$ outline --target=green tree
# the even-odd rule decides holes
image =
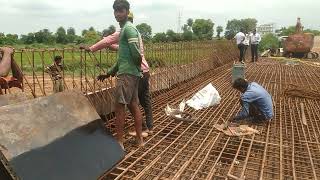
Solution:
[[[193,32],[191,31],[184,31],[182,34],[182,39],[185,41],[192,41],[194,39]]]
[[[227,39],[231,39],[239,32],[241,28],[245,31],[243,32],[249,32],[255,29],[257,24],[257,20],[252,18],[248,18],[244,19],[240,19],[242,20],[234,19],[228,21],[227,24],[225,31],[225,38]]]
[[[188,18],[187,21],[187,25],[190,27],[192,27],[193,23],[193,19],[192,18]]]
[[[166,34],[162,32],[163,33],[157,33],[153,36],[152,41],[157,43],[158,42],[167,42],[168,41],[167,38]]]
[[[282,29],[276,30],[277,35],[278,33],[279,35],[280,36],[288,36],[295,33],[295,26],[289,26],[288,28],[284,27],[280,28]]]
[[[76,32],[74,28],[73,27],[69,27],[67,30],[67,39],[68,43],[72,43],[76,41],[75,40],[77,36],[76,37]]]
[[[315,35],[315,36],[319,36],[320,35],[320,31],[318,30],[307,29],[303,31],[306,33],[311,33]]]
[[[97,42],[100,38],[100,37],[96,31],[87,31],[85,35],[84,36],[84,42],[88,44],[92,44]]]
[[[84,36],[88,31],[89,30],[86,29],[82,30],[82,31],[81,35]]]
[[[49,30],[50,29],[44,29],[39,31],[35,33],[34,32],[35,41],[38,43],[49,44],[53,44],[55,42],[55,38]]]
[[[258,21],[256,19],[252,18],[247,18],[245,19],[241,19],[242,28],[243,28],[246,33],[248,33],[254,30],[255,28],[256,30],[257,23]]]
[[[211,40],[213,36],[213,30],[214,24],[209,18],[208,20],[202,19],[197,19],[193,22],[192,27],[193,33],[201,40]]]
[[[150,41],[152,37],[152,30],[151,26],[145,23],[142,23],[136,26],[136,27],[140,33],[142,37],[143,40],[146,41]]]
[[[63,27],[59,27],[57,30],[56,35],[56,42],[62,44],[67,44],[68,42],[66,31]]]
[[[28,33],[27,35],[23,35],[21,36],[21,40],[23,43],[24,44],[31,44],[35,42],[35,37],[34,33]]]
[[[88,30],[91,31],[95,31],[94,27],[91,26]]]
[[[167,41],[170,42],[178,42],[182,40],[180,34],[177,33],[170,29],[169,30],[168,29],[166,33]]]
[[[74,35],[72,36],[76,35],[76,32],[74,28],[73,27],[69,27],[67,30],[67,35]]]
[[[278,40],[277,36],[276,36],[273,34],[270,33],[265,35],[262,38],[260,43],[259,44],[259,51],[261,51],[265,50],[269,48],[275,49],[278,48],[279,44],[279,40]]]
[[[109,29],[104,29],[102,32],[102,36],[106,37],[107,36],[112,34],[116,31],[116,27],[113,25],[111,25],[107,28]]]
[[[217,32],[217,36],[220,40],[220,35],[223,30],[223,27],[221,26],[217,26],[216,30]]]

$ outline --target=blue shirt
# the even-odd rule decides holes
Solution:
[[[271,119],[273,116],[273,107],[271,95],[261,86],[255,82],[251,82],[248,86],[246,91],[241,95],[241,99],[243,103],[243,107],[242,109],[237,115],[234,119],[237,120],[244,119],[248,117],[249,117],[249,108],[250,104],[252,104],[258,108],[264,116],[267,119]]]

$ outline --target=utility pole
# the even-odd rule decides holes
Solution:
[[[178,16],[178,22],[177,33],[180,33],[181,31],[181,22],[182,16],[182,12],[180,9]]]

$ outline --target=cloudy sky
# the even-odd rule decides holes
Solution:
[[[131,8],[135,16],[135,23],[138,24],[144,22],[152,25],[153,33],[166,31],[168,29],[178,30],[179,14],[181,14],[181,25],[185,23],[187,18],[199,18],[210,19],[215,23],[215,27],[218,25],[226,26],[226,22],[234,18],[238,19],[251,17],[257,19],[259,24],[272,23],[276,23],[278,27],[294,25],[298,16],[302,18],[302,22],[305,28],[320,29],[320,0],[222,0],[218,1],[214,0],[128,0],[131,4]],[[106,28],[110,25],[118,25],[114,19],[112,7],[113,0],[0,0],[1,9],[0,12],[0,32],[9,33],[25,34],[29,32],[35,32],[41,29],[47,28],[54,32],[60,25],[66,28],[73,27],[76,29],[76,33],[80,34],[81,30],[89,28],[91,26],[100,31]]]

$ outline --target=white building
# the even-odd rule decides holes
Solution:
[[[257,32],[262,36],[266,35],[264,34],[273,33],[274,35],[276,28],[275,23],[270,23],[268,24],[263,24],[257,27]]]

